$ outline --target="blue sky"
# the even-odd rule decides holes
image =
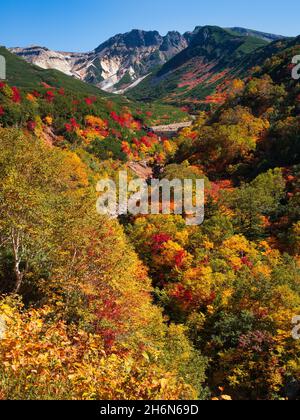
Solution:
[[[177,30],[181,32],[192,30],[195,26],[208,24],[226,27],[239,26],[291,36],[300,35],[300,0],[254,0],[250,1],[234,0],[88,0],[81,1],[77,0],[11,0],[1,3],[0,44],[9,47],[15,46],[42,45],[56,50],[73,51],[88,51],[96,48],[99,44],[117,33],[125,32],[135,28],[149,30],[157,30],[163,34],[170,30]]]

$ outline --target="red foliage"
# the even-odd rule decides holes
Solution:
[[[89,98],[85,98],[85,103],[89,106],[93,105],[95,103],[96,99],[96,97],[87,97]]]
[[[79,128],[79,124],[77,122],[75,118],[71,118],[70,121],[71,125],[75,130],[75,128]]]
[[[152,142],[151,138],[148,137],[150,136],[143,136],[141,139],[141,143],[142,143],[148,148],[152,147]]]
[[[32,132],[35,130],[36,126],[36,122],[30,120],[30,121],[27,122],[27,129]]]
[[[66,131],[68,132],[72,132],[72,128],[71,124],[66,123],[65,126]]]
[[[114,345],[116,341],[117,335],[118,334],[114,331],[110,329],[106,329],[108,330],[103,330],[102,332],[104,343],[105,348],[106,350],[110,350]]]
[[[53,102],[53,101],[55,97],[55,95],[53,91],[49,90],[45,93],[45,97],[46,101],[50,102],[49,103]]]
[[[178,299],[180,302],[185,303],[189,305],[193,302],[193,297],[191,292],[187,290],[186,289],[183,285],[179,284],[177,285],[176,285],[175,289],[171,294],[172,297]]]
[[[2,106],[0,106],[0,117],[4,115],[5,113],[5,112]]]
[[[189,110],[189,107],[187,106],[183,106],[185,107],[181,107],[181,109],[183,112],[187,112],[188,114]]]
[[[133,116],[128,112],[123,113],[122,115],[118,115],[115,111],[112,111],[110,114],[111,119],[120,125],[122,127],[128,128],[129,129],[140,130],[141,128],[141,123],[133,118]]]
[[[12,101],[15,103],[20,103],[21,101],[21,96],[20,92],[17,87],[12,87],[13,96],[12,97]]]
[[[140,147],[141,144],[137,138],[133,138],[133,143],[138,147]]]
[[[119,117],[115,111],[112,111],[110,114],[110,116],[113,120],[117,122],[119,121]]]
[[[33,91],[32,94],[35,98],[39,98],[41,96],[39,92],[35,91]]]
[[[131,153],[131,151],[129,143],[128,143],[124,141],[123,143],[122,141],[122,149],[123,153],[127,154],[125,155],[130,155]]]
[[[76,129],[80,127],[80,126],[77,122],[75,118],[71,118],[70,121],[70,122],[65,124],[65,128],[67,132],[72,132]]]
[[[215,292],[212,292],[209,298],[206,303],[208,305],[212,305],[216,299],[217,296]]]
[[[220,195],[222,191],[233,191],[233,187],[232,182],[231,180],[220,180],[222,181],[211,182],[211,189],[212,190],[208,191],[208,195],[214,200],[216,200],[216,201],[220,199]]]
[[[52,89],[52,87],[48,84],[44,82],[41,82],[41,85],[46,89]]]
[[[160,234],[153,235],[152,240],[153,243],[152,248],[153,252],[159,252],[162,248],[164,243],[165,243],[171,240],[172,239],[170,235],[164,233],[160,233]]]
[[[253,268],[253,264],[249,259],[247,256],[245,256],[241,258],[242,263],[248,267],[251,268]]]
[[[179,268],[181,268],[183,266],[185,255],[186,255],[184,250],[180,250],[182,251],[178,251],[175,257],[175,265]]]
[[[111,134],[117,138],[121,138],[121,133],[117,130],[113,128],[111,130]]]

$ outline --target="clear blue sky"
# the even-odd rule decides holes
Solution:
[[[239,26],[291,36],[300,35],[300,0],[294,0],[194,0],[23,0],[2,0],[0,12],[1,21],[0,26],[0,44],[8,47],[17,46],[27,46],[32,44],[46,46],[52,49],[68,51],[88,51],[96,48],[99,44],[117,33],[125,32],[135,28],[149,30],[158,30],[162,35],[171,30],[177,30],[181,32],[192,30],[195,26],[208,24],[226,27]]]

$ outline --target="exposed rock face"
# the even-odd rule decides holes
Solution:
[[[109,90],[117,84],[116,88],[119,89],[125,88],[150,72],[156,67],[162,65],[171,58],[188,46],[186,39],[180,33],[172,32],[163,37],[156,31],[145,32],[145,31],[134,30],[124,35],[117,35],[98,47],[95,51],[95,59],[94,63],[97,69],[102,69],[101,75],[104,81],[96,80],[100,73],[96,73],[92,68],[89,77],[89,81],[95,84],[99,84],[99,87]]]
[[[40,67],[44,69],[55,69],[59,70],[68,75],[72,75],[80,78],[80,73],[75,71],[75,63],[82,58],[86,59],[85,58],[86,54],[65,53],[52,51],[44,47],[34,46],[26,48],[12,48],[10,51],[22,57],[27,61]]]
[[[193,32],[188,32],[182,35],[174,30],[163,37],[156,31],[133,30],[124,34],[119,34],[106,41],[93,51],[88,53],[73,53],[52,51],[44,47],[34,46],[27,48],[12,48],[11,51],[31,63],[46,69],[55,69],[89,83],[93,84],[106,91],[122,93],[128,89],[137,85],[148,74],[158,67],[163,65],[179,53],[186,49],[197,35],[201,32],[201,27],[196,27]],[[271,41],[277,36],[239,28],[233,28],[234,32],[243,35],[253,35]]]

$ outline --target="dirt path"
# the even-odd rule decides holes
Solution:
[[[163,125],[150,127],[155,133],[161,133],[159,134],[167,133],[165,134],[171,133],[175,133],[175,134],[181,129],[189,127],[194,123],[191,121],[187,121],[189,122],[177,123],[167,125]]]
[[[138,162],[129,162],[128,167],[140,178],[144,180],[148,180],[149,178],[153,178],[153,171],[151,167],[149,167],[146,161],[142,161]]]

